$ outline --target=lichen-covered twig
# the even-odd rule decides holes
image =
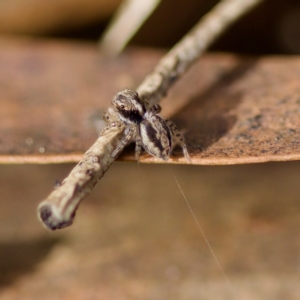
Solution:
[[[122,134],[123,126],[122,122],[113,122],[107,131],[98,138],[94,144],[84,155],[83,159],[78,163],[65,180],[61,183],[56,185],[55,190],[38,206],[38,216],[43,221],[47,228],[53,230],[63,228],[71,225],[78,206],[80,202],[85,196],[89,194],[95,185],[108,169],[114,160],[109,154],[115,149]]]
[[[152,103],[150,105],[157,102],[163,97],[165,96],[170,87],[199,57],[217,38],[222,33],[239,18],[264,0],[223,0],[217,5],[197,23],[191,31],[182,38],[160,61],[152,73],[148,76],[137,89],[138,94],[140,95],[141,99],[150,99]]]
[[[137,89],[138,94],[142,100],[147,101],[150,106],[154,103],[159,101],[167,92],[170,87],[189,67],[214,40],[237,19],[263,0],[223,0],[192,29],[168,54],[163,57],[154,70],[142,83]],[[80,202],[93,188],[98,181],[104,174],[113,162],[112,153],[119,143],[124,130],[123,124],[119,122],[117,114],[111,110],[108,116],[112,121],[108,127],[102,133],[93,146],[87,151],[82,159],[71,172],[69,176],[59,185],[55,189],[38,207],[38,216],[48,228],[53,230],[66,227],[72,224],[77,209]]]

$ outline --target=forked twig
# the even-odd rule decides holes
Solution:
[[[206,15],[199,22],[191,31],[162,58],[151,74],[147,76],[140,86],[136,90],[143,101],[147,100],[150,106],[154,103],[158,102],[166,94],[170,87],[210,45],[211,43],[235,21],[258,4],[264,0],[223,0]],[[116,113],[111,110],[109,116],[112,122],[101,134],[101,135],[90,149],[85,153],[83,158],[75,167],[64,181],[59,185],[55,189],[38,207],[38,216],[46,227],[53,230],[66,227],[72,224],[78,206],[84,197],[88,195],[98,181],[108,169],[114,160],[111,155],[119,143],[124,130],[124,125],[118,119]]]

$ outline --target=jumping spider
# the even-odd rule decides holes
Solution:
[[[190,161],[190,158],[182,136],[173,122],[164,119],[157,114],[161,111],[161,107],[157,104],[155,104],[147,110],[139,97],[137,92],[127,89],[117,94],[112,101],[112,104],[117,111],[120,119],[126,126],[123,138],[122,139],[117,147],[113,152],[111,156],[116,157],[133,137],[136,143],[135,152],[136,159],[139,160],[142,147],[151,155],[167,161],[175,144],[180,143],[184,155],[186,160]]]

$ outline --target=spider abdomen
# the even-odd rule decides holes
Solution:
[[[156,157],[166,160],[168,159],[171,153],[172,147],[172,138],[170,130],[165,120],[160,117],[161,116],[151,114],[153,115],[147,117],[141,122],[140,127],[140,132],[141,142],[144,149],[150,154]]]

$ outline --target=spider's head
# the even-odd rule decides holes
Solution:
[[[116,94],[112,101],[112,105],[116,108],[119,114],[121,119],[127,123],[138,123],[142,121],[144,115],[146,110],[145,107],[141,101],[139,97],[137,92],[127,89],[126,89]]]

